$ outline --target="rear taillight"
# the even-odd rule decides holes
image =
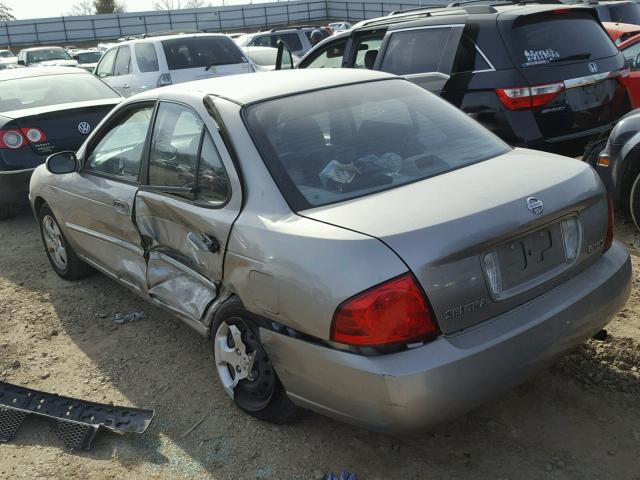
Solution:
[[[28,128],[0,130],[0,149],[6,148],[11,149],[18,149],[28,142],[34,144],[45,142],[47,138],[44,132],[38,128],[32,127]]]
[[[565,89],[563,82],[527,87],[505,88],[496,89],[496,92],[503,105],[510,110],[517,110],[542,107],[550,102]]]
[[[612,245],[614,237],[614,233],[613,229],[614,225],[614,213],[613,204],[611,198],[607,195],[608,205],[608,217],[607,230],[606,237],[604,242],[603,251],[604,252],[608,251]]]
[[[422,341],[438,333],[438,328],[426,298],[413,276],[408,273],[381,284],[351,298],[339,306],[334,315],[331,332],[331,340],[353,346],[375,346]]]
[[[170,74],[161,74],[159,78],[157,83],[157,87],[172,85],[172,79]]]

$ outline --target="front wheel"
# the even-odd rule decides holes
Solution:
[[[91,267],[82,261],[76,254],[71,246],[67,242],[53,213],[45,203],[40,210],[38,217],[42,239],[48,259],[56,273],[62,278],[66,280],[77,280],[88,276],[92,271]]]
[[[213,345],[216,370],[220,381],[227,394],[239,408],[258,419],[277,424],[291,423],[299,419],[302,410],[290,401],[260,341],[258,329],[251,320],[251,314],[244,309],[239,299],[235,297],[225,303],[217,313],[213,328]]]

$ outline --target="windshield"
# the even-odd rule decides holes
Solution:
[[[71,58],[67,51],[61,48],[50,48],[48,49],[41,49],[33,51],[27,52],[27,63],[35,63],[53,60],[71,60]]]
[[[100,60],[102,56],[101,52],[96,51],[94,52],[90,52],[80,53],[75,55],[77,61],[81,64],[87,64],[96,63]]]
[[[115,98],[120,96],[98,78],[90,74],[63,74],[57,75],[41,76],[0,81],[0,112],[68,103]]]
[[[640,24],[640,6],[635,3],[621,3],[617,4],[608,4],[606,10],[598,8],[598,13],[601,18],[601,21],[608,21],[620,23],[635,24]],[[607,17],[609,18],[602,18]]]
[[[547,13],[535,15],[521,16],[514,22],[510,41],[505,41],[515,62],[518,67],[527,67],[564,62],[588,61],[616,55],[618,51],[609,36],[597,21],[589,13],[576,11],[561,14]]]
[[[414,84],[401,80],[388,80],[328,89],[271,100],[248,107],[244,113],[247,125],[267,166],[289,204],[295,211],[348,200],[425,179],[503,154],[509,150],[508,146],[456,108]]]
[[[0,50],[0,58],[5,58],[12,57],[14,56],[12,52],[7,50]]]
[[[184,37],[161,41],[164,50],[168,66],[170,70],[174,70],[203,67],[204,68],[213,66],[244,63],[246,60],[239,48],[232,40],[225,36],[202,36],[198,37]]]

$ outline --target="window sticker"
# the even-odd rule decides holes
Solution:
[[[525,49],[523,53],[526,59],[526,62],[522,64],[523,68],[529,66],[549,63],[555,59],[560,58],[560,53],[550,48],[542,50],[529,50]]]

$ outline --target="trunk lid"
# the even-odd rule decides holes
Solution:
[[[594,171],[582,162],[546,153],[516,149],[502,156],[418,182],[350,201],[300,212],[306,217],[350,229],[378,238],[398,254],[419,281],[429,298],[443,334],[453,333],[502,314],[566,281],[594,261],[600,254],[607,227],[607,204],[605,192]],[[580,226],[578,254],[572,262],[566,261],[560,221],[576,217]],[[504,291],[496,295],[489,287],[488,272],[482,259],[490,252],[497,252]],[[543,211],[536,215],[528,207],[529,196],[544,201]]]
[[[252,72],[248,63],[239,63],[241,64],[218,65],[206,70],[202,67],[182,69],[170,70],[171,77],[174,84],[206,79],[230,75],[248,73]]]
[[[70,150],[76,151],[87,137],[110,111],[120,102],[121,98],[98,100],[17,110],[15,111],[3,112],[3,116],[13,120],[3,128],[38,128],[46,134],[46,141],[36,144],[28,144],[36,154],[45,156],[57,151]]]
[[[499,22],[501,33],[514,64],[530,87],[552,84],[564,84],[563,90],[552,100],[541,107],[532,109],[543,138],[553,139],[591,130],[596,130],[615,121],[629,109],[625,88],[618,80],[624,65],[624,59],[591,11],[580,8],[576,9],[561,7],[539,13],[524,15]]]

